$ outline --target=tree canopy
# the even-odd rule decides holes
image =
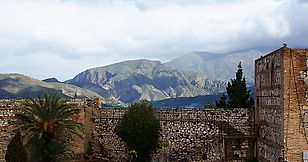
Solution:
[[[151,105],[148,101],[144,100],[133,104],[129,106],[128,110],[123,116],[123,117],[115,129],[118,136],[126,143],[128,147],[131,151],[135,151],[137,155],[136,160],[142,162],[150,160],[151,152],[155,150],[159,146],[158,141],[160,128],[159,121],[155,117],[154,110]]]
[[[240,62],[238,66],[238,69],[236,73],[236,77],[235,79],[231,79],[231,82],[228,82],[227,89],[226,87],[228,96],[227,97],[223,94],[217,102],[216,100],[216,103],[217,107],[221,107],[240,108],[245,108],[252,107],[254,104],[253,98],[250,96],[251,92],[250,90],[247,90],[245,77],[244,79],[243,74],[243,70]]]
[[[20,112],[16,114],[19,124],[18,130],[22,132],[25,135],[29,148],[31,148],[31,154],[36,161],[42,161],[47,162],[52,161],[56,161],[58,155],[66,151],[66,140],[73,134],[77,135],[82,136],[83,125],[73,120],[73,117],[79,114],[80,110],[75,106],[62,99],[56,94],[49,94],[46,92],[43,99],[28,99],[24,105],[24,106],[20,108]]]

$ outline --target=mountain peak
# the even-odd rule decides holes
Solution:
[[[199,52],[194,52],[178,57],[165,64],[173,68],[185,71],[191,71],[201,73],[207,76],[227,81],[234,77],[238,63],[241,62],[243,67],[245,77],[248,82],[253,83],[253,78],[254,72],[253,70],[254,60],[260,57],[260,55],[268,52],[270,50],[258,49],[251,49],[247,50],[225,53],[219,53]]]
[[[124,66],[135,67],[139,67],[143,65],[150,66],[157,66],[161,64],[161,62],[160,61],[156,61],[144,59],[140,59],[136,60],[128,60],[112,64],[105,66],[93,68],[93,69],[106,68],[113,68],[119,66]]]
[[[48,78],[41,81],[43,81],[49,83],[61,83],[58,79],[54,78]]]
[[[177,97],[187,97],[217,93],[221,92],[225,90],[225,83],[218,80],[208,78],[202,74],[198,75],[195,73],[189,73],[173,69],[168,66],[156,61],[142,59],[140,60],[130,60],[121,62],[107,66],[89,69],[79,74],[72,79],[68,83],[89,89],[98,93],[106,98],[115,98],[124,103],[130,103],[141,99],[154,100],[158,100]]]

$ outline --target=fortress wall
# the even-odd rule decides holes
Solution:
[[[253,134],[254,136],[254,115],[252,110],[244,108],[228,109],[207,109],[161,108],[156,110],[156,118],[160,121],[161,129],[161,134],[160,141],[165,146],[153,154],[153,158],[163,160],[178,161],[193,160],[198,161],[203,160],[215,161],[219,160],[230,161],[236,160],[240,161],[244,161],[253,157],[254,145]],[[82,158],[84,149],[89,140],[94,144],[95,157],[102,160],[122,161],[129,159],[129,151],[123,142],[113,131],[117,123],[128,108],[106,108],[100,109],[95,100],[71,100],[69,101],[82,109],[81,113],[74,118],[85,125],[85,137],[83,140],[73,136],[70,147],[73,151],[63,156],[66,159],[78,159]],[[23,100],[0,100],[0,127],[1,131],[0,150],[0,161],[4,159],[6,148],[13,134],[13,130],[16,126],[16,121],[14,114],[22,104]]]
[[[252,110],[243,108],[231,109],[195,109],[173,108],[164,108],[162,109],[156,109],[156,115],[160,122],[161,130],[161,135],[160,140],[164,145],[165,147],[158,150],[153,156],[157,159],[168,159],[171,161],[180,161],[191,160],[196,161],[205,160],[216,161],[220,160],[229,161],[235,160],[244,161],[253,157],[254,145],[253,134],[254,136],[254,115]],[[94,150],[105,150],[97,152],[96,157],[100,157],[103,159],[111,159],[115,161],[123,161],[129,157],[127,149],[125,145],[113,131],[117,123],[121,118],[127,109],[104,109],[97,112],[97,115],[94,121],[95,122],[94,141],[96,141],[95,145],[98,149]]]
[[[282,161],[283,159],[286,161],[303,161],[303,153],[308,151],[308,79],[308,49],[296,49],[284,47],[272,52],[267,55],[260,58],[255,61],[255,73],[256,117],[256,126],[259,134],[258,141],[258,160],[263,161]]]

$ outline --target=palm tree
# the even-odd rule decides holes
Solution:
[[[82,137],[83,125],[73,120],[73,117],[79,114],[80,109],[60,98],[57,94],[49,94],[46,92],[43,99],[28,99],[20,110],[20,112],[16,114],[17,119],[19,119],[19,125],[18,130],[22,132],[25,136],[28,145],[32,151],[33,158],[37,161],[56,161],[58,155],[66,151],[66,140],[74,134]]]

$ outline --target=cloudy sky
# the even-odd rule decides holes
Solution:
[[[285,42],[291,47],[308,47],[308,4],[303,0],[0,0],[0,73],[21,73],[39,79],[50,77],[56,77],[62,81],[71,78],[83,70],[93,67],[102,66],[129,59],[138,59],[142,58],[159,60],[165,62],[181,55],[194,51],[224,52],[241,50],[253,48],[279,48]]]

